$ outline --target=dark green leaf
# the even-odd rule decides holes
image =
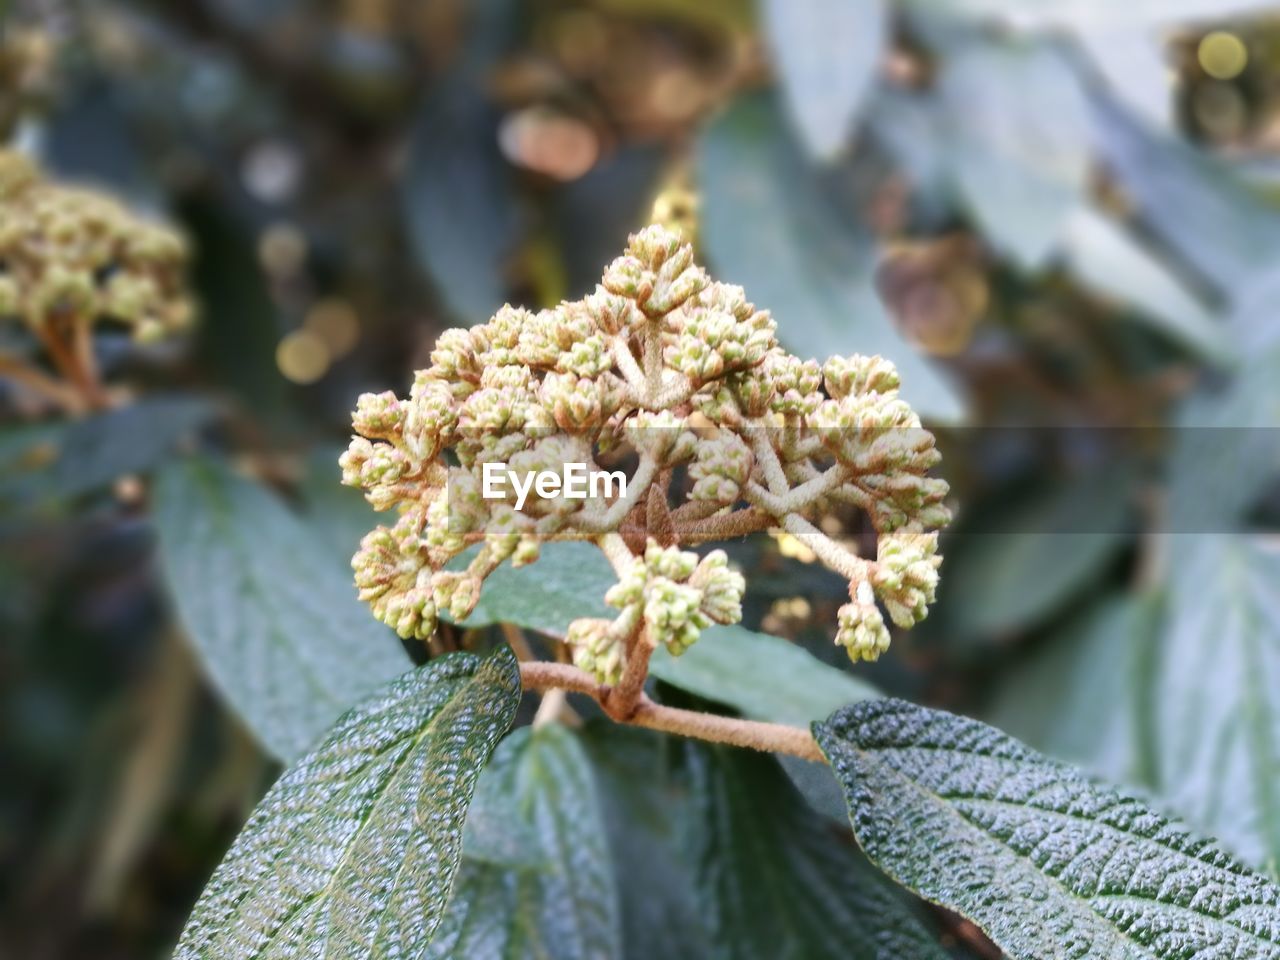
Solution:
[[[1046,758],[987,725],[891,698],[854,704],[814,727],[815,735],[845,790],[852,824],[861,846],[878,866],[908,888],[971,919],[1015,960],[1133,960],[1177,957],[1211,960],[1280,958],[1280,888],[1242,866],[1218,848],[1146,807],[1141,801],[1092,782],[1067,765]]]
[[[1280,580],[1280,554],[1274,544],[1258,537],[1225,534],[1172,538],[1174,570],[1170,584],[1167,626],[1159,650],[1154,697],[1161,792],[1178,811],[1199,827],[1217,836],[1249,862],[1274,872],[1280,862],[1280,617],[1276,604],[1276,585]]]
[[[194,460],[172,464],[157,477],[154,514],[172,598],[190,637],[221,692],[267,749],[286,760],[299,756],[346,709],[407,666],[407,658],[393,634],[376,622],[356,598],[349,574],[331,547],[267,490],[213,462]]]
[[[596,720],[583,729],[582,742],[590,756],[604,806],[621,905],[624,955],[631,960],[652,960],[659,957],[701,958],[710,955],[707,933],[695,894],[692,872],[685,861],[680,812],[688,802],[688,785],[675,769],[673,753],[681,748],[674,739],[649,731]]]
[[[315,750],[291,767],[261,802],[201,897],[176,950],[175,960],[253,960],[324,957],[334,960],[422,956],[444,912],[461,851],[463,826],[477,775],[513,719],[521,694],[516,660],[505,646],[486,660],[455,653],[399,678],[344,716]]]
[[[304,503],[307,526],[323,535],[333,548],[334,555],[345,564],[357,550],[363,537],[377,526],[387,522],[386,515],[379,515],[359,491],[341,484],[341,470],[337,463],[344,450],[322,445],[310,453],[300,485],[299,493]]]
[[[541,557],[536,563],[517,569],[506,563],[487,578],[479,603],[464,623],[469,627],[501,622],[509,622],[525,628],[562,636],[574,618],[607,616],[611,610],[604,603],[604,595],[616,581],[615,574],[598,548],[586,542],[559,541],[543,544]]]
[[[1003,676],[986,716],[990,722],[1049,755],[1080,765],[1114,782],[1149,786],[1155,773],[1147,718],[1150,663],[1160,615],[1159,595],[1123,595],[1105,600],[1056,631],[1037,650]]]
[[[546,867],[547,863],[543,853],[541,842],[534,827],[524,819],[514,815],[515,803],[510,773],[514,760],[525,746],[525,734],[516,731],[501,743],[477,781],[465,827],[463,853],[464,859],[510,868]]]
[[[966,533],[960,530],[949,546],[938,611],[950,633],[966,639],[989,639],[1032,624],[1060,607],[1105,572],[1106,563],[1124,543],[1128,506],[1125,495],[1131,476],[1121,465],[1091,472],[1017,499],[1000,498],[989,527]]]
[[[206,400],[183,396],[155,396],[122,408],[57,425],[28,428],[15,436],[15,458],[41,447],[40,456],[32,456],[39,468],[26,471],[19,468],[0,475],[0,497],[63,502],[106,487],[123,475],[148,472],[161,463],[180,441],[214,418],[218,408]]]
[[[470,78],[458,75],[436,86],[423,107],[414,127],[405,179],[405,199],[410,235],[418,257],[444,300],[459,318],[470,324],[486,320],[507,298],[506,263],[516,244],[518,197],[510,169],[497,144],[497,115]]]
[[[768,40],[779,70],[787,107],[810,153],[820,158],[834,157],[847,142],[852,123],[871,85],[879,65],[887,27],[886,0],[863,0],[857,3],[846,3],[841,0],[765,0],[762,12]]]
[[[465,859],[449,907],[425,956],[431,958],[540,957],[549,960],[608,960],[622,956],[617,898],[604,821],[589,761],[575,733],[553,723],[535,730],[525,728],[513,733],[494,756],[492,791],[506,798],[507,820],[531,833],[539,845],[540,865],[514,868]]]
[[[703,194],[702,237],[711,264],[723,281],[742,284],[752,301],[771,310],[779,321],[779,336],[795,350],[823,358],[831,354],[876,353],[890,358],[901,370],[904,396],[926,419],[955,420],[961,416],[961,403],[952,387],[899,333],[874,292],[872,277],[875,254],[872,236],[851,214],[845,215],[793,142],[774,102],[761,96],[740,100],[705,131],[698,148],[698,180]]]
[[[772,758],[759,754],[697,745],[689,750],[694,777],[691,852],[714,946],[711,956],[744,960],[817,960],[853,957],[881,960],[942,960],[946,955],[899,893],[874,872],[846,839],[834,833],[825,821],[815,819]]]

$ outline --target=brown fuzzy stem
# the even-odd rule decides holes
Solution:
[[[732,539],[767,529],[776,523],[773,517],[765,511],[753,507],[733,511],[729,513],[676,524],[676,535],[679,543],[692,545],[710,541]]]
[[[629,636],[626,647],[626,658],[621,679],[618,684],[610,689],[601,703],[609,715],[618,722],[628,722],[635,712],[643,696],[644,684],[648,674],[648,666],[654,647],[649,638],[647,630],[642,626]]]
[[[782,753],[821,763],[826,761],[809,731],[797,727],[726,717],[656,704],[641,693],[635,708],[626,719],[619,722],[691,738],[766,752]],[[525,689],[539,691],[561,689],[586,695],[604,705],[613,688],[599,683],[586,672],[567,665],[544,662],[520,663],[521,680]]]
[[[66,384],[52,377],[14,357],[0,355],[0,378],[8,379],[23,386],[53,402],[65,412],[71,414],[79,414],[86,409],[87,404],[78,392]]]

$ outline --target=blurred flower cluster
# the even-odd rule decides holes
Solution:
[[[20,323],[44,360],[12,354],[0,356],[0,373],[69,413],[112,404],[101,378],[92,334],[99,323],[112,323],[129,329],[135,341],[150,342],[190,326],[194,311],[185,283],[186,244],[177,232],[137,216],[106,193],[67,186],[50,179],[20,153],[0,149],[0,320]]]

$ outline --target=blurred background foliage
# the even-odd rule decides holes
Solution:
[[[538,307],[587,292],[630,232],[654,216],[689,230],[711,270],[775,313],[784,342],[801,356],[882,352],[902,368],[905,395],[938,430],[960,517],[946,538],[942,596],[933,618],[862,675],[885,690],[983,717],[1043,749],[1148,792],[1271,873],[1280,861],[1280,560],[1267,533],[1275,517],[1280,363],[1280,6],[1247,0],[758,0],[203,0],[9,2],[0,43],[0,133],[63,178],[94,184],[180,225],[190,239],[201,322],[193,335],[143,347],[107,330],[96,344],[106,376],[123,391],[115,408],[69,423],[0,377],[0,954],[31,959],[164,956],[210,870],[277,769],[348,703],[410,660],[355,603],[343,564],[373,520],[337,483],[336,459],[359,391],[406,388],[442,328],[483,320],[505,300]],[[847,670],[830,639],[843,585],[814,566],[803,544],[783,535],[733,545],[752,587],[747,621]],[[568,566],[524,582],[558,617],[581,591]],[[485,643],[495,630],[447,628],[431,652]],[[5,325],[0,351],[29,356],[21,328]],[[200,670],[180,624],[201,624]],[[866,538],[852,518],[831,516],[829,531]],[[224,462],[165,462],[198,448]]]

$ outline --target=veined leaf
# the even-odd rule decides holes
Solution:
[[[465,859],[446,914],[424,957],[433,958],[539,957],[548,960],[609,960],[621,957],[620,924],[613,869],[600,803],[588,758],[575,733],[555,723],[535,730],[518,729],[501,745],[486,776],[492,778],[493,795],[506,798],[506,820],[537,838],[539,862],[521,867],[508,867]]]
[[[631,960],[652,960],[657,957],[705,957],[712,955],[689,864],[684,857],[685,838],[679,813],[688,802],[689,789],[674,761],[683,746],[675,739],[650,731],[596,719],[582,729],[581,740],[590,757],[601,798],[614,863],[621,910],[624,956]]]
[[[821,159],[836,155],[847,141],[852,123],[874,79],[885,39],[888,15],[886,0],[863,0],[854,4],[835,0],[764,0],[762,12],[768,40],[779,69],[787,107],[810,152]]]
[[[898,892],[868,866],[852,845],[832,834],[824,821],[816,820],[773,760],[765,755],[697,745],[688,748],[693,773],[691,843],[701,897],[715,946],[712,956],[744,960],[818,960],[853,957],[871,960],[941,960],[947,955]]]
[[[766,97],[741,99],[707,129],[700,142],[696,164],[702,197],[702,236],[709,260],[723,280],[743,284],[749,298],[785,319],[780,332],[791,347],[805,355],[825,357],[833,354],[876,353],[891,359],[902,373],[903,395],[923,417],[949,422],[962,418],[962,404],[953,388],[898,331],[874,291],[872,276],[875,254],[873,237],[851,212],[840,213],[839,205],[793,141],[775,103]],[[768,225],[760,229],[745,229],[750,224]]]
[[[1091,781],[1067,765],[1046,758],[987,725],[891,698],[854,704],[813,727],[816,737],[844,788],[856,837],[875,864],[908,888],[973,920],[1014,960],[1141,960],[1180,957],[1202,960],[1274,959],[1280,956],[1280,887],[1245,868],[1217,847],[1146,807],[1141,801]]]
[[[1280,553],[1274,544],[1256,536],[1225,534],[1174,537],[1170,545],[1177,562],[1170,584],[1167,623],[1159,653],[1153,697],[1159,756],[1159,786],[1174,808],[1199,827],[1215,835],[1251,863],[1275,873],[1280,862],[1280,613],[1275,592],[1280,576]]]
[[[175,960],[281,960],[322,957],[339,960],[421,956],[443,915],[461,851],[463,825],[477,775],[513,719],[521,694],[517,663],[505,646],[484,660],[467,654],[451,654],[399,678],[345,715],[318,747],[286,771],[257,808],[197,904],[176,951]]]
[[[1160,593],[1143,595],[1129,594],[1108,598],[1069,622],[1001,678],[997,692],[985,716],[992,724],[1049,755],[1081,766],[1114,782],[1148,787],[1154,779],[1154,760],[1148,711],[1151,662],[1161,612]]]
[[[408,667],[408,659],[392,633],[377,623],[357,600],[348,571],[318,532],[309,528],[269,491],[214,462],[194,460],[172,464],[159,474],[154,491],[154,520],[160,537],[164,568],[174,603],[186,629],[219,690],[266,748],[285,761],[299,756],[351,705]]]

